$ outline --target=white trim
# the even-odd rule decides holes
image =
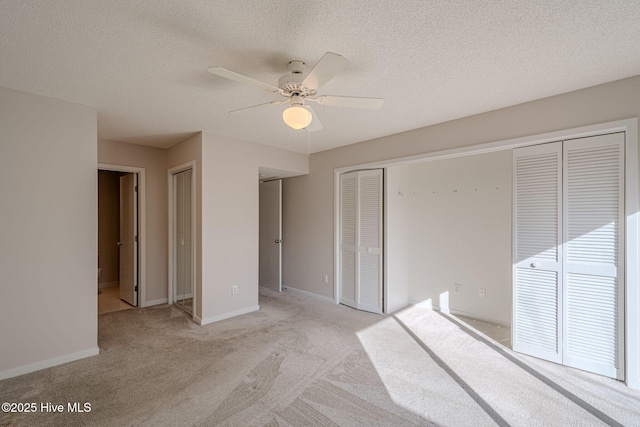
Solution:
[[[59,365],[71,362],[85,358],[97,355],[99,354],[99,349],[97,346],[92,348],[60,356],[45,360],[0,372],[0,380],[11,378],[48,368]]]
[[[626,321],[625,349],[626,355],[626,385],[640,390],[640,313],[639,260],[640,252],[638,235],[640,231],[638,205],[638,117],[621,120],[528,136],[410,156],[337,168],[334,169],[334,294],[335,304],[339,302],[339,178],[342,173],[365,168],[382,168],[395,165],[424,162],[494,152],[532,145],[617,132],[626,132],[625,146],[626,152],[625,185],[626,233],[626,299],[625,303]]]
[[[343,172],[339,172],[338,169],[334,169],[334,303],[339,305],[340,295],[340,263],[340,174]]]
[[[284,286],[283,287],[283,291],[289,291],[293,293],[302,295],[326,302],[332,303],[332,305],[335,301],[332,298],[324,296],[307,291],[295,288]]]
[[[207,318],[202,319],[194,315],[194,320],[201,325],[205,325],[216,322],[242,315],[257,311],[261,308],[259,305],[249,307],[245,308],[231,312]]]
[[[155,306],[156,305],[166,304],[167,302],[167,298],[160,298],[162,299],[151,300],[146,302],[145,307]]]
[[[134,173],[138,173],[138,205],[139,209],[138,216],[138,221],[139,231],[138,235],[139,255],[139,278],[138,301],[138,307],[146,307],[146,265],[147,261],[146,254],[146,173],[144,167],[136,167],[120,165],[98,163],[97,168],[99,170]]]
[[[626,236],[625,259],[626,263],[625,278],[626,289],[625,302],[626,317],[625,321],[626,333],[625,341],[626,383],[631,388],[640,389],[640,318],[639,263],[638,219],[639,211],[638,190],[638,119],[629,120],[625,130],[625,186]]]
[[[386,264],[388,249],[387,241],[388,219],[388,205],[387,201],[388,187],[388,172],[385,166],[382,173],[383,178],[382,187],[382,193],[383,197],[382,204],[382,229],[381,227],[382,239],[382,284],[383,300],[382,313],[386,314],[390,314],[388,300],[388,286],[385,285],[388,283],[388,269]]]
[[[193,306],[192,313],[193,319],[202,325],[200,317],[196,316],[197,306],[197,267],[196,265],[198,256],[196,240],[197,238],[197,217],[196,212],[197,208],[196,169],[196,161],[193,160],[168,169],[168,263],[168,273],[167,302],[169,305],[173,304],[174,270],[174,252],[175,248],[174,233],[174,208],[175,202],[174,198],[173,177],[178,173],[190,170],[192,171],[191,183],[192,219],[192,278],[194,290],[193,295]]]

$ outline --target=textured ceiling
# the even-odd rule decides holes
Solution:
[[[296,151],[307,152],[307,132],[290,130],[281,120],[282,106],[230,115],[228,111],[281,98],[207,73],[206,68],[219,65],[275,86],[290,60],[299,59],[312,66],[327,51],[338,53],[350,60],[350,67],[324,86],[319,94],[382,97],[386,101],[379,111],[363,111],[312,104],[325,129],[311,134],[311,153],[429,125],[640,74],[640,1],[582,1],[532,0],[332,1],[108,0],[0,0],[0,86],[97,107],[99,137],[165,148],[200,130]]]

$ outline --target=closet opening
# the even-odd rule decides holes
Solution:
[[[197,302],[195,288],[195,256],[196,252],[195,243],[195,196],[194,173],[193,167],[189,164],[170,171],[170,269],[169,292],[169,303],[181,310],[193,319]]]

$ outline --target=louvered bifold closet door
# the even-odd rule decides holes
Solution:
[[[623,379],[624,369],[622,361],[623,350],[624,276],[623,256],[624,220],[624,133],[619,133],[573,140],[564,142],[564,223],[565,259],[563,268],[564,274],[564,311],[565,315],[564,334],[564,364],[619,379]]]
[[[381,169],[358,171],[358,262],[359,268],[357,292],[357,308],[376,313],[382,313],[382,239],[383,177]]]
[[[358,262],[357,240],[358,196],[358,172],[353,172],[340,175],[340,206],[339,210],[340,218],[340,227],[339,231],[340,245],[339,264],[340,272],[340,289],[339,302],[357,309],[356,294]]]
[[[561,363],[562,355],[562,344],[560,335],[562,320],[560,313],[562,305],[560,287],[562,262],[561,227],[562,187],[561,176],[562,143],[558,142],[517,149],[513,152],[514,181],[513,218],[513,281],[514,285],[513,300],[513,325],[512,338],[514,350],[555,362]]]

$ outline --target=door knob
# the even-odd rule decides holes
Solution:
[[[532,268],[537,268],[538,264],[536,263],[531,263],[530,266]]]
[[[275,243],[282,243],[282,240],[281,239],[277,239],[276,238]]]
[[[123,243],[119,241],[117,243],[118,246],[122,246]]]

